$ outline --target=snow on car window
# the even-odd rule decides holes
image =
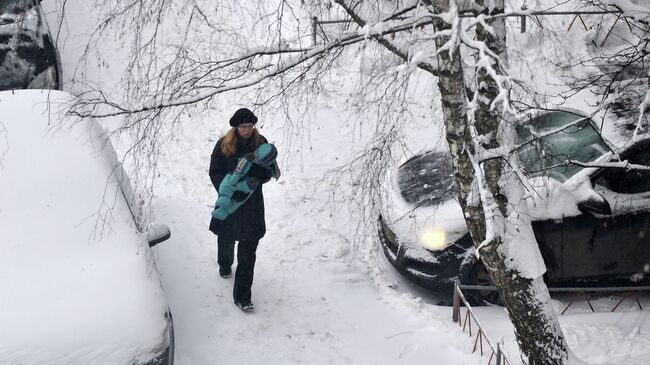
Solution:
[[[448,152],[428,151],[423,154],[418,155],[411,158],[399,167],[397,183],[401,194],[405,201],[416,206],[430,206],[438,204],[457,195],[456,194],[453,172],[453,167],[451,163],[451,157]]]
[[[32,0],[0,0],[0,13],[12,13],[17,14],[22,12],[26,9],[34,5]]]
[[[555,111],[540,115],[524,125],[517,127],[518,144],[523,146],[519,150],[519,158],[526,172],[530,177],[547,176],[563,182],[580,171],[582,167],[566,163],[568,159],[584,162],[591,162],[610,151],[609,147],[605,144],[600,135],[589,119],[573,113],[561,111]],[[537,138],[535,136],[547,133],[557,129],[556,133]]]

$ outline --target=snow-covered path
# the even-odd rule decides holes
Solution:
[[[268,232],[259,245],[253,294],[256,311],[250,315],[242,312],[232,304],[232,279],[222,279],[217,274],[215,238],[207,229],[211,202],[215,195],[207,175],[210,153],[221,126],[185,126],[183,135],[167,148],[163,161],[155,208],[157,220],[169,224],[172,230],[172,238],[159,246],[159,268],[167,296],[175,317],[177,346],[176,360],[179,365],[210,364],[324,364],[393,364],[397,363],[422,364],[438,359],[437,363],[476,364],[488,361],[470,353],[473,342],[450,321],[450,308],[425,305],[420,300],[373,282],[366,263],[351,259],[346,240],[340,235],[347,230],[347,207],[338,205],[336,213],[329,210],[327,189],[315,189],[325,170],[334,167],[338,156],[350,152],[346,138],[330,143],[341,128],[333,123],[337,118],[325,116],[318,134],[323,140],[311,138],[314,145],[331,144],[332,155],[324,156],[307,151],[302,154],[302,163],[290,162],[282,165],[283,175],[279,182],[271,182],[264,186]],[[272,142],[279,134],[264,128],[263,132]]]
[[[261,132],[279,146],[282,177],[265,185],[267,233],[260,243],[253,290],[255,313],[245,314],[232,304],[232,279],[221,279],[217,271],[215,238],[207,229],[211,202],[217,197],[207,175],[210,154],[217,137],[225,130],[226,115],[214,115],[214,122],[192,121],[167,145],[162,158],[154,208],[157,220],[171,226],[172,238],[158,246],[158,264],[165,292],[174,315],[176,330],[176,360],[178,365],[243,364],[488,364],[489,355],[471,354],[475,340],[450,320],[451,308],[435,305],[435,298],[413,289],[388,266],[379,250],[360,250],[355,257],[350,251],[346,234],[359,217],[350,217],[346,204],[339,201],[332,211],[330,187],[322,184],[325,172],[341,163],[352,151],[349,127],[336,111],[320,111],[311,127],[309,146],[288,156],[280,123],[266,123]],[[650,359],[647,313],[638,311],[634,301],[628,300],[617,313],[608,313],[614,298],[605,297],[592,301],[600,313],[592,315],[585,302],[578,302],[561,320],[566,337],[575,354],[593,364],[646,364]],[[493,340],[503,339],[513,365],[520,363],[511,327],[502,307],[476,308],[480,320]],[[568,299],[555,302],[556,311],[561,312]],[[328,146],[326,155],[321,149],[310,146]],[[645,297],[644,308],[650,304]]]
[[[323,257],[322,250],[314,243],[294,241],[288,235],[270,234],[258,251],[258,262],[253,293],[257,309],[252,315],[244,314],[232,304],[232,279],[223,280],[218,276],[214,260],[214,246],[212,237],[198,234],[202,225],[170,220],[175,229],[173,238],[160,252],[159,265],[168,299],[175,315],[177,343],[177,359],[179,364],[321,363],[393,363],[400,360],[411,363],[414,356],[419,358],[426,355],[426,348],[417,348],[420,344],[411,342],[412,337],[430,338],[433,342],[440,334],[429,325],[423,325],[412,318],[403,318],[401,311],[392,311],[363,274],[349,271],[346,265]],[[196,216],[200,206],[165,200],[161,205],[177,214],[188,217]]]

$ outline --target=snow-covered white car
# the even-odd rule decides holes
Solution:
[[[169,227],[154,224],[144,231],[136,221],[138,207],[133,200],[129,182],[105,133],[96,120],[86,120],[72,124],[56,111],[60,105],[73,97],[65,92],[45,90],[0,91],[0,268],[0,364],[84,365],[93,364],[146,365],[173,364],[173,323],[155,265],[155,254],[150,247],[170,236]]]
[[[591,119],[575,112],[563,111],[544,111],[517,127],[519,159],[534,190],[527,199],[534,232],[547,268],[545,279],[553,285],[595,285],[617,281],[629,286],[643,277],[650,259],[650,171],[608,167],[587,167],[563,163],[569,159],[586,163],[626,160],[633,164],[650,165],[650,140],[638,142],[615,155],[597,131],[597,127]],[[481,263],[475,258],[473,245],[457,199],[450,156],[447,152],[426,151],[410,158],[390,172],[387,178],[390,194],[379,218],[379,237],[386,256],[397,270],[412,281],[426,288],[450,293],[454,279],[466,284],[488,284],[489,279]]]
[[[29,88],[38,89],[61,89],[60,60],[38,0],[0,0],[0,90],[21,89]]]

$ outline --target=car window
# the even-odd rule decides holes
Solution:
[[[436,151],[428,151],[422,154],[414,156],[399,167],[397,181],[400,192],[405,201],[416,206],[430,206],[438,204],[443,201],[456,196],[454,177],[454,172],[449,153]]]
[[[609,147],[605,144],[593,123],[590,119],[573,113],[562,111],[555,111],[542,114],[523,125],[517,126],[518,144],[522,146],[518,152],[523,167],[529,177],[542,176],[547,176],[563,182],[581,170],[581,166],[564,164],[569,159],[584,162],[590,162],[610,151]],[[560,131],[540,138],[534,136],[547,133],[554,130]],[[563,129],[566,125],[571,125]]]
[[[13,14],[17,14],[22,12],[29,7],[33,6],[34,0],[0,0],[0,14],[5,13]]]
[[[603,169],[602,174],[596,179],[595,184],[605,187],[617,193],[632,194],[646,192],[650,191],[650,171],[638,170],[629,170],[618,168]],[[639,165],[650,166],[650,149],[647,145],[635,151],[626,156],[622,156],[622,160],[626,160],[630,163]]]
[[[43,21],[43,15],[39,8],[32,6],[38,3],[33,0],[29,1],[29,11],[21,10],[17,7],[27,2],[23,0],[0,0],[0,8],[9,9],[6,13],[0,12],[0,90],[7,90],[33,88],[40,89],[57,89],[61,88],[58,53],[51,39],[47,26]],[[12,22],[20,22],[20,26],[16,27]]]

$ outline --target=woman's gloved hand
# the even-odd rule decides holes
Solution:
[[[268,182],[271,178],[272,176],[271,171],[261,166],[254,164],[252,164],[247,174],[249,176],[255,178],[261,182],[264,183]]]

